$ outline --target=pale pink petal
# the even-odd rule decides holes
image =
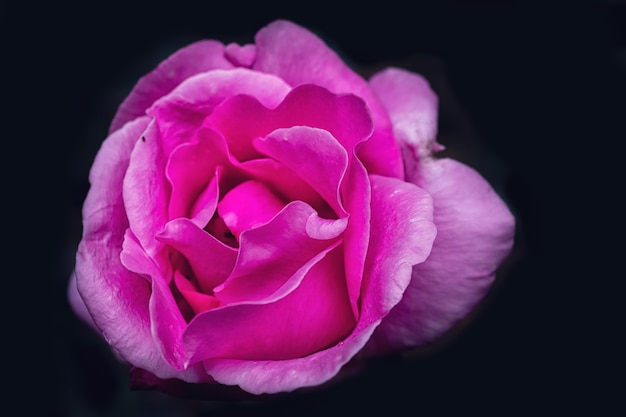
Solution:
[[[188,219],[180,218],[168,222],[165,227],[156,237],[161,242],[170,246],[182,254],[188,262],[198,286],[206,293],[211,293],[215,287],[223,282],[230,274],[235,264],[237,256],[237,250],[225,245],[212,236]]]
[[[291,290],[298,284],[298,278],[294,278],[294,274],[320,253],[332,245],[337,236],[337,230],[332,230],[333,234],[320,240],[322,229],[316,231],[317,240],[308,235],[307,226],[311,227],[310,218],[317,215],[311,207],[302,202],[296,201],[289,204],[267,224],[245,231],[241,235],[239,255],[234,269],[227,281],[215,290],[215,297],[224,303],[263,301],[268,302],[277,298],[276,291],[291,280]]]
[[[485,180],[474,170],[451,159],[435,160],[427,159],[421,163],[411,179],[431,194],[434,201],[434,219],[438,231],[431,254],[425,262],[414,267],[411,282],[402,300],[392,311],[376,331],[368,348],[375,353],[418,346],[435,340],[470,312],[489,290],[497,267],[508,254],[513,244],[514,218],[504,203]]]
[[[226,193],[218,205],[218,213],[228,228],[238,241],[241,233],[246,230],[260,226],[266,223],[270,220],[285,206],[285,202],[279,198],[266,186],[261,182],[254,180],[249,180],[238,185]]]
[[[255,148],[264,154],[280,162],[305,181],[320,195],[324,198],[326,202],[334,211],[337,216],[343,217],[347,214],[342,206],[339,194],[340,185],[348,165],[348,154],[338,141],[326,130],[304,126],[293,126],[295,127],[278,129],[266,136],[255,141]]]
[[[342,251],[338,248],[328,253],[312,266],[298,287],[284,298],[268,304],[242,304],[224,307],[204,312],[193,319],[185,333],[184,342],[189,352],[195,352],[194,359],[229,358],[256,360],[284,360],[305,356],[338,343],[354,328],[355,320],[348,302],[345,284],[343,278]]]
[[[222,43],[211,40],[195,42],[179,50],[163,61],[151,72],[140,79],[120,106],[111,124],[109,131],[112,132],[122,127],[125,123],[145,114],[146,110],[158,99],[171,91],[182,82],[193,75],[213,69],[226,69],[233,68],[233,64],[224,56],[224,47]]]
[[[240,45],[236,43],[229,43],[225,48],[225,57],[236,66],[243,67],[250,68],[256,57],[256,45],[250,44]]]
[[[69,304],[75,314],[85,323],[98,332],[98,329],[85,304],[83,300],[78,291],[76,280],[76,275],[74,271],[73,271],[70,277],[70,281],[67,290],[67,295]]]
[[[161,378],[177,377],[189,381],[198,382],[206,379],[196,366],[184,372],[177,372],[166,363],[152,336],[149,312],[150,284],[145,278],[126,269],[120,261],[124,234],[128,226],[121,193],[123,177],[129,162],[131,151],[149,122],[149,118],[140,118],[126,125],[111,135],[103,144],[96,157],[90,173],[91,188],[85,201],[83,212],[84,229],[83,238],[79,245],[76,261],[76,283],[78,291],[97,327],[110,345],[123,358],[133,364],[148,370]]]
[[[399,68],[388,68],[374,75],[370,80],[370,85],[388,111],[392,121],[394,134],[399,143],[402,150],[405,164],[405,172],[409,172],[415,169],[415,165],[419,159],[430,155],[435,152],[444,148],[436,142],[438,109],[438,98],[424,78],[417,74]],[[420,157],[415,159],[414,155]]]
[[[436,230],[432,222],[432,203],[427,193],[415,186],[395,179],[372,176],[372,238],[361,302],[362,312],[355,329],[341,341],[306,357],[283,360],[243,360],[239,357],[206,359],[203,363],[207,371],[217,382],[229,385],[238,385],[243,389],[254,394],[273,393],[293,390],[301,387],[318,385],[327,381],[336,375],[344,364],[360,351],[381,319],[400,299],[410,280],[412,266],[427,257]],[[345,257],[342,253],[336,251],[338,263]]]
[[[339,56],[315,35],[304,28],[284,20],[278,20],[261,29],[256,36],[257,56],[252,69],[277,75],[294,87],[303,84],[315,84],[324,87],[337,94],[346,93],[355,94],[365,100],[372,114],[375,129],[369,141],[359,148],[359,155],[369,172],[401,178],[403,174],[400,152],[391,132],[391,124],[386,112],[372,92],[367,82],[345,65]]]

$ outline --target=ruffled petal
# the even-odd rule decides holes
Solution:
[[[121,192],[124,173],[128,167],[131,151],[149,122],[149,118],[141,118],[127,124],[115,132],[103,143],[90,172],[91,187],[83,208],[83,236],[77,252],[75,275],[78,292],[95,324],[109,344],[126,360],[153,373],[161,378],[178,378],[193,382],[206,380],[206,374],[202,374],[197,366],[179,373],[171,368],[163,358],[159,349],[152,336],[149,312],[150,284],[144,277],[130,271],[121,264],[120,255],[125,232],[128,226]]]
[[[268,224],[244,231],[241,235],[239,255],[234,270],[225,283],[215,289],[215,297],[225,304],[239,302],[270,302],[284,296],[299,284],[302,271],[310,261],[333,244],[341,229],[328,229],[332,234],[328,236],[320,236],[323,229],[317,229],[316,239],[308,235],[307,226],[311,227],[310,217],[318,217],[311,207],[302,202],[295,201],[287,205]]]
[[[228,143],[230,152],[240,162],[260,156],[252,146],[253,139],[265,136],[276,129],[297,126],[307,126],[326,130],[332,134],[352,156],[357,145],[368,140],[372,132],[373,124],[365,102],[359,97],[349,94],[336,95],[322,87],[308,84],[296,87],[287,95],[277,108],[267,106],[254,97],[246,95],[234,96],[216,108],[207,121],[210,126],[224,135]],[[246,119],[246,124],[240,121]]]
[[[222,137],[209,129],[203,129],[192,142],[181,144],[169,156],[166,168],[166,175],[172,190],[168,210],[168,219],[173,219],[179,217],[193,217],[199,226],[204,227],[213,215],[217,206],[219,172],[222,166],[227,163],[228,157]],[[204,197],[199,206],[200,196]]]
[[[407,289],[402,300],[391,312],[376,331],[368,348],[372,352],[379,353],[422,345],[436,339],[469,313],[488,291],[493,281],[496,268],[511,250],[514,236],[514,218],[504,203],[485,180],[474,170],[458,162],[449,159],[435,160],[429,159],[421,162],[419,171],[415,172],[412,180],[432,194],[434,202],[434,219],[438,231],[431,254],[425,262],[413,268],[411,283]]]
[[[183,255],[188,262],[198,286],[206,293],[211,294],[214,288],[224,282],[233,269],[237,256],[237,250],[224,244],[203,230],[189,219],[179,218],[168,222],[165,227],[156,237],[161,242],[170,246]]]
[[[343,217],[347,214],[342,206],[339,194],[340,185],[348,165],[348,156],[346,151],[328,131],[306,126],[296,126],[289,128],[276,130],[264,138],[260,138],[255,141],[255,148],[264,154],[280,162],[291,169],[294,173],[305,181],[320,195],[324,198],[326,202],[335,212],[337,216]]]
[[[183,81],[196,74],[214,69],[226,69],[233,68],[233,64],[225,57],[223,43],[211,40],[197,42],[180,49],[158,65],[154,70],[140,79],[120,106],[112,121],[109,131],[112,132],[120,128],[127,122],[144,115],[146,111],[156,100],[170,92]]]
[[[194,359],[227,358],[258,360],[275,360],[280,361],[304,356],[336,344],[354,328],[355,320],[348,302],[345,284],[343,279],[342,254],[339,248],[327,253],[311,267],[298,287],[284,298],[268,304],[240,304],[211,310],[195,317],[184,336],[185,345],[190,352],[195,352]]]
[[[291,89],[284,81],[274,75],[261,73],[243,68],[239,68],[231,70],[215,70],[192,76],[183,82],[171,92],[158,100],[147,110],[147,114],[156,119],[164,141],[164,151],[169,155],[179,144],[189,142],[209,114],[226,99],[241,94],[246,94],[252,96],[264,106],[270,108],[276,107],[284,98]]]
[[[204,360],[206,372],[221,384],[238,385],[246,391],[255,394],[273,393],[322,384],[335,376],[344,364],[360,351],[384,316],[400,299],[404,290],[409,283],[412,265],[423,261],[428,254],[436,230],[432,222],[432,202],[427,193],[413,185],[389,178],[372,176],[372,201],[377,201],[372,206],[372,238],[362,296],[362,313],[355,328],[340,342],[332,344],[327,348],[301,358],[282,360],[245,360],[223,357]],[[333,252],[338,264],[346,257],[337,250]],[[295,291],[311,291],[305,285]],[[291,341],[285,340],[287,346]]]
[[[402,162],[399,149],[392,134],[390,121],[386,112],[372,92],[367,82],[345,65],[341,58],[320,39],[309,31],[288,21],[278,20],[261,29],[256,36],[257,56],[252,69],[277,75],[294,87],[303,84],[313,84],[324,87],[337,94],[346,93],[355,94],[366,101],[374,121],[375,129],[369,141],[359,148],[359,156],[369,172],[401,178],[403,174]]]

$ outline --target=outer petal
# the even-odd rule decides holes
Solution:
[[[487,292],[494,278],[496,268],[508,254],[513,244],[514,218],[506,206],[485,180],[474,170],[451,159],[436,160],[426,159],[419,164],[420,169],[409,178],[430,193],[434,201],[434,219],[438,232],[431,254],[425,262],[413,268],[412,280],[401,301],[384,320],[374,334],[368,347],[369,351],[378,353],[421,345],[432,341],[449,329],[459,320],[465,317]]]
[[[398,178],[402,177],[402,164],[399,149],[392,135],[390,121],[386,112],[365,81],[348,67],[321,39],[305,29],[288,21],[278,20],[259,31],[256,36],[257,56],[252,69],[278,75],[293,87],[310,83],[322,86],[335,93],[352,93],[364,99],[367,103],[375,124],[375,130],[370,139],[359,148],[359,155],[369,172]]]
[[[127,122],[145,114],[146,109],[150,107],[157,99],[167,94],[182,82],[193,75],[213,69],[227,69],[235,67],[225,56],[223,43],[211,40],[194,43],[179,50],[158,65],[158,67],[138,81],[127,98],[121,104],[111,124],[109,131],[113,132],[121,127]]]
[[[121,264],[120,257],[125,230],[128,226],[121,193],[123,177],[129,163],[130,153],[138,138],[148,125],[148,118],[141,118],[127,124],[110,136],[103,144],[95,160],[90,173],[91,187],[83,208],[84,233],[78,248],[75,273],[77,289],[90,315],[106,340],[120,355],[134,365],[147,369],[161,378],[177,377],[192,382],[206,380],[196,367],[183,372],[176,372],[164,361],[151,333],[149,310],[150,287],[148,281],[139,275],[129,271]]]
[[[408,71],[396,68],[388,68],[374,75],[370,80],[370,85],[389,113],[393,124],[394,135],[399,142],[404,153],[408,152],[409,157],[416,155],[420,157],[430,155],[433,151],[442,150],[441,146],[435,141],[437,132],[438,98],[424,78]],[[408,160],[414,162],[415,158],[408,158],[404,154],[405,171],[412,171],[415,166],[406,166]]]
[[[337,344],[306,357],[288,360],[262,361],[251,361],[231,359],[211,359],[203,362],[207,372],[218,382],[229,385],[238,385],[244,390],[256,394],[290,391],[301,387],[321,384],[335,376],[339,371],[364,345],[384,315],[399,301],[410,280],[411,267],[427,258],[435,233],[435,228],[432,222],[432,201],[424,191],[413,185],[396,179],[372,176],[372,233],[361,301],[362,311],[355,329],[342,341]]]

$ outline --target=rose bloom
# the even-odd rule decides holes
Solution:
[[[170,380],[216,387],[235,385],[251,395],[277,393],[329,382],[350,360],[399,352],[434,341],[472,310],[491,287],[495,271],[512,247],[515,221],[505,204],[477,172],[456,160],[435,157],[438,99],[422,76],[397,68],[387,68],[366,81],[350,69],[323,41],[302,27],[287,21],[275,21],[257,32],[254,45],[223,44],[213,40],[196,42],[177,51],[137,83],[119,108],[90,171],[90,189],[83,207],[83,231],[68,296],[75,312],[98,330],[118,355],[133,366],[135,385],[155,385]]]

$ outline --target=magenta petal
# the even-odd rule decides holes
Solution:
[[[127,122],[145,114],[146,110],[159,98],[167,94],[182,82],[193,75],[213,69],[228,69],[234,66],[224,56],[224,46],[220,42],[209,40],[196,42],[177,51],[168,58],[159,64],[157,68],[139,80],[129,95],[120,106],[110,126],[110,132],[117,130]]]
[[[261,73],[242,68],[237,68],[230,70],[215,70],[193,76],[183,82],[169,94],[159,99],[147,110],[147,114],[155,118],[158,122],[159,129],[164,139],[164,149],[168,155],[178,144],[190,141],[207,116],[226,99],[236,95],[245,94],[252,96],[265,107],[274,108],[279,104],[291,89],[284,81],[274,75]]]
[[[286,129],[277,129],[266,137],[255,141],[255,147],[261,152],[288,167],[311,186],[314,190],[322,196],[339,217],[343,217],[346,213],[341,204],[339,197],[339,187],[347,168],[348,158],[346,151],[330,133],[324,130],[303,126],[296,126]]]
[[[219,308],[205,312],[195,317],[190,323],[184,337],[185,348],[194,353],[193,360],[199,360],[213,358],[231,358],[257,360],[282,360],[305,356],[337,343],[351,331],[355,323],[348,301],[343,276],[342,251],[337,248],[315,263],[295,290],[281,299],[267,304],[241,304]]]
[[[335,213],[325,213],[329,210],[324,200],[310,185],[297,175],[293,175],[293,171],[281,163],[271,158],[259,158],[240,163],[236,161],[232,161],[234,165],[239,168],[249,176],[257,180],[262,182],[277,193],[283,199],[287,201],[294,201],[299,200],[307,203],[323,216],[327,214],[330,218]]]
[[[218,205],[218,213],[228,228],[238,240],[241,233],[246,230],[257,227],[266,223],[273,217],[284,207],[285,203],[280,199],[266,186],[261,182],[254,180],[249,180],[238,185],[226,193]]]
[[[388,68],[374,75],[370,80],[370,85],[388,111],[392,121],[394,133],[402,149],[412,155],[427,156],[434,152],[444,148],[436,142],[438,109],[438,98],[426,80],[419,75],[405,70],[394,68]],[[415,165],[409,165],[405,169],[411,171]],[[416,158],[410,158],[404,162],[414,162]]]
[[[223,282],[229,275],[234,267],[237,256],[237,250],[225,245],[212,236],[188,219],[180,218],[168,222],[163,230],[157,235],[157,239],[179,251],[187,260],[197,282],[200,288],[207,293],[211,293],[215,287]]]
[[[334,236],[328,240],[314,239],[307,234],[307,225],[311,225],[309,218],[317,216],[311,207],[302,202],[296,201],[289,204],[268,223],[257,228],[248,230],[241,234],[239,256],[232,274],[223,285],[215,289],[215,297],[224,303],[263,301],[269,301],[268,297],[272,296],[282,286],[292,280],[292,287],[298,283],[293,280],[293,275],[316,256],[332,245]]]
[[[277,108],[267,106],[252,96],[242,95],[233,97],[217,107],[210,117],[208,123],[226,138],[231,152],[238,160],[243,161],[258,157],[251,145],[255,138],[265,136],[276,129],[297,126],[306,126],[328,130],[352,156],[355,146],[369,139],[373,128],[372,120],[365,103],[361,98],[351,94],[337,95],[320,86],[312,85],[303,85],[295,88],[287,95]],[[244,119],[247,123],[240,123]]]
[[[208,129],[203,129],[202,134],[198,134],[194,141],[180,145],[170,154],[166,169],[166,174],[172,188],[168,211],[168,218],[173,219],[179,217],[191,217],[195,210],[196,217],[202,211],[202,215],[198,222],[203,228],[214,213],[217,203],[218,184],[216,180],[216,171],[220,165],[225,163],[228,159],[227,152],[222,138],[216,133]],[[196,204],[203,192],[205,199],[201,208]]]
[[[431,254],[425,262],[414,267],[411,282],[402,300],[391,312],[376,331],[368,348],[374,352],[380,352],[418,346],[432,341],[448,330],[458,321],[466,316],[490,288],[497,267],[509,252],[513,244],[514,228],[514,218],[506,206],[485,180],[474,170],[454,160],[445,159],[441,160],[427,160],[420,164],[420,170],[415,173],[414,181],[434,197],[434,220],[438,230]]]
[[[174,272],[174,281],[177,288],[180,293],[185,299],[195,314],[197,314],[212,308],[218,307],[221,304],[212,296],[199,291],[194,285],[191,280],[184,276],[179,270]]]
[[[376,127],[371,139],[359,149],[359,156],[370,172],[400,178],[402,177],[402,163],[398,146],[391,132],[391,124],[386,112],[372,92],[367,82],[349,68],[334,51],[329,48],[322,40],[304,28],[284,20],[278,20],[261,29],[256,36],[257,56],[252,69],[277,75],[294,87],[303,84],[314,84],[325,87],[335,94],[348,93],[354,94],[366,100]]]
[[[208,359],[203,362],[207,372],[219,383],[239,386],[246,391],[256,394],[290,391],[301,387],[318,385],[329,380],[337,374],[343,365],[359,352],[383,317],[402,297],[404,291],[410,280],[412,266],[427,257],[435,234],[435,228],[432,222],[432,201],[429,195],[416,186],[391,178],[372,176],[372,237],[362,295],[362,313],[354,330],[342,341],[306,357],[284,360],[253,360],[229,359],[225,357]],[[345,256],[340,252],[338,262]],[[236,306],[250,308],[254,306]],[[209,321],[208,314],[204,320]]]

